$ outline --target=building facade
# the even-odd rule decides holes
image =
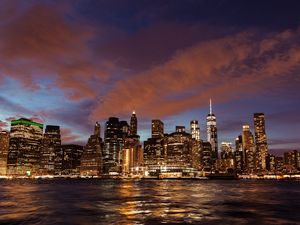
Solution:
[[[266,169],[266,158],[268,155],[268,151],[267,138],[265,128],[265,117],[263,113],[254,113],[254,125],[255,135],[256,155],[256,161],[257,169],[261,171],[267,170]]]
[[[220,156],[221,156],[219,160],[216,161],[218,162],[217,169],[220,171],[226,172],[230,169],[234,170],[234,154],[231,142],[222,142],[221,145],[221,151]]]
[[[56,154],[59,154],[61,150],[60,148],[61,146],[61,141],[60,128],[59,126],[47,125],[43,137],[41,144],[40,159],[40,175],[54,175],[55,173],[55,162],[57,163],[56,166],[58,166],[60,170],[61,169],[61,165],[57,165],[60,163],[59,162],[54,160],[58,160],[57,156],[60,157]]]
[[[243,151],[242,135],[240,135],[236,138],[235,143],[234,160],[235,169],[237,173],[242,173],[244,169],[244,156],[245,158]]]
[[[243,125],[242,140],[243,146],[243,150],[245,157],[245,171],[252,174],[256,172],[256,156],[254,138],[252,132],[251,133],[249,125]]]
[[[90,136],[86,145],[85,145],[83,153],[80,160],[80,175],[83,176],[101,176],[103,172],[102,149],[103,150],[104,145],[102,140],[100,136],[100,125],[97,121],[94,128],[94,134]]]
[[[61,148],[63,153],[63,157],[62,166],[61,175],[74,176],[79,176],[80,174],[80,167],[81,163],[80,160],[83,153],[83,146],[79,145],[69,144],[65,145],[61,145]]]
[[[213,169],[214,160],[213,157],[213,151],[210,142],[201,142],[200,159],[201,168],[204,173],[211,173],[211,172]]]
[[[7,174],[14,176],[25,176],[38,175],[40,166],[40,149],[41,143],[43,136],[43,124],[35,122],[29,119],[23,118],[19,118],[21,119],[11,121],[11,126],[9,146],[9,150],[7,164]]]
[[[193,138],[198,141],[200,141],[200,128],[197,120],[194,120],[190,121],[190,131],[192,135],[192,139]]]
[[[139,139],[141,138],[137,135],[130,135],[125,139],[125,143],[123,148],[122,151],[122,174],[125,175],[136,175],[140,174],[141,171],[144,164],[143,150]]]
[[[7,161],[9,149],[9,142],[10,136],[9,132],[5,131],[0,131],[0,176],[4,176],[7,175]]]
[[[138,123],[135,111],[134,110],[131,116],[130,123],[130,135],[137,135],[137,131]]]
[[[197,169],[193,167],[193,157],[198,157],[193,154],[197,153],[197,150],[193,149],[199,146],[194,145],[193,140],[191,134],[185,132],[184,126],[176,126],[176,132],[170,134],[164,138],[164,147],[165,159],[163,168],[165,168],[163,172],[172,173],[180,173],[183,175],[193,172]],[[199,154],[198,158],[199,160]]]
[[[152,138],[162,138],[164,135],[164,124],[161,120],[155,119],[157,120],[152,120],[151,126],[151,130]]]

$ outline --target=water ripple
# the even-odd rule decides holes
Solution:
[[[124,180],[61,180],[0,180],[0,224],[76,224],[80,225],[91,224],[118,224],[122,225],[145,224],[270,224],[299,224],[300,218],[300,183],[290,181],[286,182],[270,181],[221,181],[147,180],[136,181]]]

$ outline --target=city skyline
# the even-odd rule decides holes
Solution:
[[[196,140],[208,140],[208,124],[210,124],[210,120],[208,119],[212,115],[215,119],[216,117],[212,111],[212,101],[213,100],[209,99],[209,111],[206,117],[206,121],[200,121],[199,125],[197,120],[190,120],[189,124],[179,124],[175,122],[175,126],[171,128],[170,124],[166,124],[163,120],[164,129],[166,134],[174,132],[177,126],[181,126],[185,127],[186,132],[191,134]],[[221,150],[222,143],[231,142],[229,143],[234,143],[237,136],[242,135],[243,130],[245,126],[249,127],[250,131],[255,131],[255,126],[252,121],[245,123],[241,123],[240,130],[235,133],[231,138],[227,139],[221,136],[221,137],[217,134],[217,144],[218,154],[220,154]],[[158,118],[150,120],[148,130],[146,127],[141,131],[138,125],[134,125],[135,132],[132,134],[137,134],[142,138],[140,138],[142,143],[148,139],[146,138],[151,138],[151,129],[153,129],[153,123],[151,126],[151,121],[156,120]],[[65,134],[61,134],[62,144],[68,145],[69,144],[81,145],[83,146],[87,143],[88,137],[84,140],[80,141],[72,140],[63,141],[67,137],[64,137]],[[268,140],[268,150],[271,154],[280,155],[287,151],[292,150],[297,150],[299,147],[292,148],[280,149],[280,151],[277,151],[271,148]],[[30,119],[37,120],[36,122],[38,125],[40,121],[41,124],[48,125],[44,127],[45,133],[48,126],[57,126],[63,131],[65,127],[62,127],[58,124],[49,124],[45,121],[41,121],[38,118],[30,117],[24,119]],[[128,120],[128,132],[131,133],[132,119],[133,117],[137,124],[137,119],[136,112],[132,110],[132,115]],[[194,123],[196,123],[199,130],[199,135],[200,139],[196,138],[193,133],[192,128]],[[105,128],[107,126],[106,122],[101,123],[99,124],[96,120],[95,123]],[[100,137],[105,137],[105,132],[103,128],[99,133]],[[120,120],[120,122],[127,122],[127,121],[122,118],[116,117],[108,117],[110,118],[116,118]],[[10,125],[5,127],[7,128],[1,131],[10,131],[11,127]],[[19,118],[9,117],[14,120],[18,121]],[[263,114],[264,116],[264,113],[253,113],[250,115]],[[216,126],[216,122],[212,123],[219,129],[219,125]],[[264,128],[266,131],[267,134],[269,129],[266,129],[264,124]],[[267,135],[266,139],[269,140],[269,135]],[[147,131],[143,133],[143,132],[146,128]],[[6,121],[10,123],[12,121]],[[222,141],[218,141],[219,138]],[[147,136],[142,136],[146,134]],[[165,129],[166,127],[169,129]],[[200,136],[201,132],[201,138]]]
[[[129,122],[132,110],[136,112],[139,120],[138,131],[142,142],[151,136],[151,119],[160,119],[165,125],[165,133],[172,133],[177,125],[182,125],[188,128],[191,120],[198,120],[202,139],[206,138],[206,117],[209,111],[209,98],[211,98],[217,119],[219,150],[222,142],[234,142],[237,135],[242,135],[242,125],[249,124],[254,136],[253,112],[265,112],[269,153],[281,154],[285,151],[299,149],[300,143],[299,135],[296,131],[300,130],[300,98],[299,94],[300,50],[299,40],[300,32],[300,5],[298,1],[242,1],[168,1],[140,1],[136,3],[129,1],[114,1],[100,2],[96,1],[54,2],[46,1],[0,1],[0,66],[0,129],[10,130],[10,120],[22,117],[34,119],[45,124],[60,125],[63,144],[72,143],[85,145],[91,134],[91,129],[98,120],[102,127],[111,115]]]
[[[17,177],[72,177],[121,178],[132,178],[136,177],[153,178],[188,178],[203,177],[207,179],[215,177],[233,179],[242,177],[281,179],[285,176],[298,176],[300,168],[300,154],[297,150],[285,151],[283,155],[277,156],[269,152],[267,134],[265,128],[265,113],[253,113],[254,135],[251,131],[250,126],[246,124],[242,126],[242,135],[237,134],[234,147],[231,142],[221,142],[220,148],[216,145],[218,141],[216,117],[212,110],[212,105],[210,99],[210,108],[207,118],[207,139],[200,139],[200,135],[196,132],[198,127],[198,121],[192,120],[190,124],[190,133],[185,126],[176,126],[172,133],[164,133],[164,123],[160,120],[154,119],[151,123],[151,136],[142,144],[137,130],[138,118],[134,110],[129,123],[116,117],[109,117],[104,126],[104,139],[101,138],[101,126],[97,121],[94,126],[94,131],[87,141],[85,145],[67,144],[62,143],[62,138],[59,125],[45,125],[31,119],[21,118],[11,121],[10,132],[0,132],[0,176]]]

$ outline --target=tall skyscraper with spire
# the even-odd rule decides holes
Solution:
[[[213,155],[213,160],[217,159],[218,157],[218,140],[217,131],[216,120],[216,116],[213,114],[212,109],[212,102],[210,98],[210,110],[209,114],[208,114],[206,119],[207,125],[207,141],[211,144]]]
[[[133,111],[130,121],[130,135],[137,135],[137,119],[135,111]]]

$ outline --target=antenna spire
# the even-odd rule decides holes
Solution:
[[[210,97],[210,114],[212,114],[212,102]]]

